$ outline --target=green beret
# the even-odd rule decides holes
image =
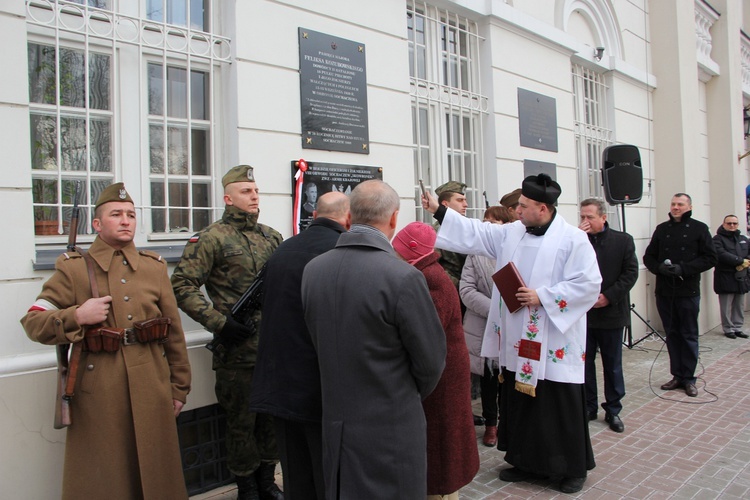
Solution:
[[[520,195],[522,194],[522,189],[518,188],[511,192],[504,195],[499,201],[501,205],[507,208],[513,208],[519,204]]]
[[[95,205],[95,209],[104,204],[110,202],[127,202],[134,203],[132,199],[126,190],[123,182],[112,184],[103,190],[97,200]]]
[[[238,165],[229,170],[222,178],[223,187],[225,187],[229,184],[239,182],[255,182],[253,172],[253,167],[249,165]]]
[[[466,184],[455,181],[449,181],[435,189],[435,194],[438,196],[444,192],[452,192],[461,194],[465,194]]]

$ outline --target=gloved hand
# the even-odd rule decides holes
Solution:
[[[226,315],[226,323],[219,334],[224,341],[232,345],[239,345],[251,336],[253,332],[251,329],[233,319],[230,315]]]
[[[658,269],[659,273],[666,276],[675,277],[680,277],[682,274],[682,269],[680,265],[671,263],[669,260],[664,260],[666,261],[658,265]]]
[[[666,266],[665,273],[666,275],[676,277],[681,277],[682,275],[682,270],[681,266],[677,264],[674,264],[670,266]]]
[[[672,264],[660,263],[658,267],[658,270],[659,274],[670,276],[670,270],[673,266]]]

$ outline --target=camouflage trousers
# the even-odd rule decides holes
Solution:
[[[245,368],[239,369],[217,368],[215,390],[217,400],[226,413],[227,421],[226,443],[227,451],[227,464],[229,471],[238,476],[247,476],[255,472],[261,462],[278,463],[278,456],[273,419],[270,415],[252,413],[248,411],[252,379],[254,370]]]

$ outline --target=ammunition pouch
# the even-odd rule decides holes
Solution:
[[[143,343],[155,342],[164,343],[168,341],[168,336],[171,323],[171,318],[158,317],[147,320],[133,322],[133,328],[138,342]]]
[[[153,342],[164,343],[168,341],[169,328],[171,323],[170,318],[159,317],[147,320],[133,322],[133,328],[120,328],[102,327],[90,329],[85,332],[83,343],[83,350],[90,353],[107,352],[115,352],[123,347],[139,343],[149,343]]]
[[[94,353],[103,352],[117,352],[120,348],[125,334],[123,328],[111,328],[102,327],[93,329],[86,331],[83,341],[83,351]]]

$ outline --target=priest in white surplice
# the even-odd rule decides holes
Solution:
[[[515,263],[527,287],[519,288],[517,296],[524,306],[512,315],[494,288],[485,337],[498,336],[494,325],[500,325],[501,337],[498,353],[503,379],[498,431],[498,449],[506,451],[505,460],[514,467],[500,471],[500,479],[511,482],[535,480],[544,477],[559,479],[561,492],[570,493],[581,491],[587,474],[595,465],[586,416],[584,388],[584,363],[586,343],[586,313],[598,299],[601,279],[595,254],[584,232],[566,222],[554,207],[561,192],[560,185],[544,173],[524,179],[517,213],[520,220],[510,224],[498,225],[467,218],[445,207],[439,207],[432,194],[422,200],[423,206],[441,222],[436,247],[462,253],[484,255],[497,260],[496,270],[511,262]]]

